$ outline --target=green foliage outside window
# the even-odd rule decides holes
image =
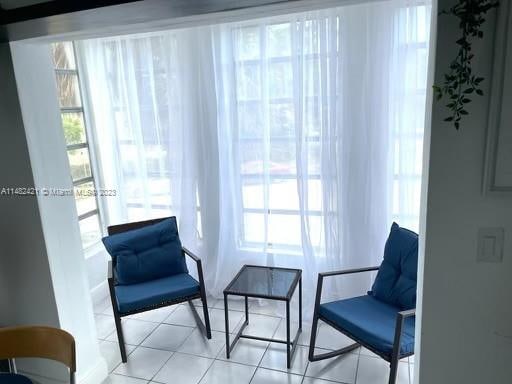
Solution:
[[[83,121],[79,114],[62,114],[62,123],[65,137],[67,145],[70,145],[85,142],[85,137]]]

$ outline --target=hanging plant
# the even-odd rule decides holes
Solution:
[[[484,17],[489,10],[498,7],[499,2],[494,0],[459,0],[457,4],[446,10],[441,11],[440,14],[451,15],[459,18],[459,27],[462,32],[462,36],[455,42],[459,47],[457,55],[450,65],[450,71],[444,75],[444,81],[442,85],[434,85],[434,90],[437,100],[441,100],[444,96],[448,98],[447,106],[452,114],[443,120],[452,123],[457,130],[460,128],[460,122],[463,116],[468,115],[466,108],[467,104],[471,102],[474,94],[483,96],[483,92],[480,85],[485,79],[474,74],[471,67],[472,60],[475,56],[472,52],[472,40],[483,38],[483,32],[481,28],[485,21]]]

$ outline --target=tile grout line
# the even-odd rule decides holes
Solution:
[[[305,375],[311,363],[308,360],[303,374],[289,372],[288,369],[284,370],[262,367],[261,365],[264,358],[270,348],[271,342],[266,342],[268,343],[258,363],[255,365],[220,359],[223,349],[221,346],[219,351],[213,358],[187,352],[181,352],[177,350],[185,345],[196,329],[199,331],[198,327],[192,327],[181,324],[174,324],[165,322],[174,312],[179,307],[177,306],[164,320],[157,322],[134,318],[127,317],[128,320],[135,320],[154,324],[157,326],[137,344],[127,344],[136,348],[127,355],[131,355],[138,347],[168,352],[172,353],[151,378],[147,383],[152,382],[158,383],[157,381],[153,381],[158,374],[172,358],[177,353],[201,358],[205,358],[211,361],[211,363],[206,370],[197,383],[201,382],[215,363],[215,361],[219,361],[231,363],[248,367],[255,368],[249,383],[253,383],[256,373],[259,368],[282,373],[287,375],[302,376],[301,383],[304,383],[306,377],[309,378],[325,380],[334,383],[340,383],[333,380]],[[167,325],[181,327],[193,330],[174,351],[145,346],[141,345],[162,325]],[[271,337],[275,337],[284,319],[279,316],[273,316],[268,314],[249,312],[251,314],[269,318],[278,318],[279,321]],[[356,368],[355,383],[357,382],[360,359],[362,355],[360,348],[357,354],[358,358]],[[122,362],[114,367],[110,374],[140,379],[140,378],[114,372]],[[107,340],[110,336],[116,332],[115,330],[108,334],[106,339],[97,339],[105,342],[119,344],[119,342]],[[309,346],[301,344],[297,341],[297,347],[309,348]],[[407,364],[408,372],[409,382],[410,384],[410,363]],[[244,318],[242,317],[234,328],[236,330]],[[223,308],[215,308],[209,307],[209,309],[214,309],[223,311]],[[245,312],[233,309],[229,309],[229,311],[240,312]],[[101,315],[113,317],[113,316],[105,314],[99,314]],[[374,357],[370,356],[363,355],[366,357]],[[223,331],[214,331],[221,333]]]
[[[261,363],[271,344],[271,342],[268,342],[264,352],[261,357],[251,378],[249,382],[249,384],[251,384],[253,381],[257,371],[260,368],[264,369],[261,367]],[[277,325],[277,326],[273,333],[271,338],[274,338],[277,332],[282,321],[282,318]]]

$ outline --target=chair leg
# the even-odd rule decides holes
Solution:
[[[316,337],[318,325],[318,317],[315,313],[313,320],[312,326],[310,343],[309,350],[309,354],[308,358],[310,362],[313,362],[327,359],[341,355],[349,352],[357,348],[361,345],[358,343],[354,343],[347,346],[343,348],[333,351],[321,354],[316,355],[314,354],[316,341]]]
[[[203,334],[203,335],[209,339],[211,339],[211,333],[208,312],[208,308],[203,305],[203,310],[205,314],[205,322],[204,324],[198,313],[196,308],[191,300],[188,301],[188,302],[194,318],[199,329]]]
[[[122,327],[120,315],[116,313],[118,311],[114,311],[114,315],[116,328],[118,339],[122,362],[125,363],[127,362],[127,357],[126,353],[124,337]]]
[[[309,361],[314,361],[315,356],[314,355],[318,325],[318,317],[317,313],[314,313],[312,325],[310,338],[309,353],[308,357]]]
[[[201,295],[201,299],[203,304],[203,310],[205,322],[206,332],[207,339],[211,339],[212,335],[211,334],[211,329],[207,301],[206,295],[204,293]]]
[[[395,384],[396,382],[398,370],[398,365],[399,361],[397,357],[393,357],[391,362],[390,365],[390,374],[388,384]]]
[[[116,329],[122,362],[125,363],[127,362],[127,358],[124,339],[123,331],[122,329],[121,318],[118,311],[117,302],[115,295],[113,279],[109,278],[108,280],[109,290],[113,311],[115,321]]]

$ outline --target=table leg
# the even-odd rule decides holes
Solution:
[[[299,280],[299,330],[302,330],[302,277],[300,277]]]
[[[290,302],[288,299],[286,302],[286,342],[287,362],[287,368],[290,369],[291,365],[291,352],[290,331]]]
[[[248,298],[249,297],[245,296],[245,315],[246,323],[250,322],[249,321],[249,317],[248,304]]]
[[[225,321],[226,341],[226,358],[229,359],[230,357],[230,349],[229,330],[229,322],[228,303],[227,294],[224,294],[224,301]]]

